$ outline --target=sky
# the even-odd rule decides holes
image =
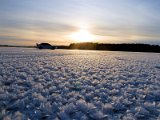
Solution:
[[[80,39],[84,39],[84,42],[88,42],[87,39],[93,37],[92,42],[105,43],[135,43],[160,44],[160,16],[159,12],[160,10],[160,0],[0,0],[0,44],[15,45],[35,45],[35,43],[47,42],[52,44],[59,45],[67,45],[71,43],[77,42],[81,42]],[[85,32],[81,31],[85,30]]]

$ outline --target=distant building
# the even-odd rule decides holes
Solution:
[[[36,47],[36,48],[41,49],[55,49],[55,46],[53,46],[48,43],[42,43],[38,44],[37,42]]]

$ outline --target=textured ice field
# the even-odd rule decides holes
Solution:
[[[152,53],[142,53],[122,52],[100,51],[66,50],[42,50],[22,48],[0,48],[0,119],[9,120],[63,120],[117,120],[121,119],[126,120],[156,120],[160,119],[160,54]]]

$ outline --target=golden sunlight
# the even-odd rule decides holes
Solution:
[[[71,39],[75,40],[77,42],[90,42],[94,40],[95,38],[96,37],[87,30],[85,29],[80,29],[80,30],[70,35]]]

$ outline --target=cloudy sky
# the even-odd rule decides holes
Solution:
[[[33,45],[36,43],[44,42],[48,42],[52,44],[65,45],[75,42],[81,42],[80,39],[81,38],[87,42],[87,38],[95,37],[91,42],[108,43],[139,43],[160,44],[160,5],[160,0],[0,0],[0,44],[19,45]]]

